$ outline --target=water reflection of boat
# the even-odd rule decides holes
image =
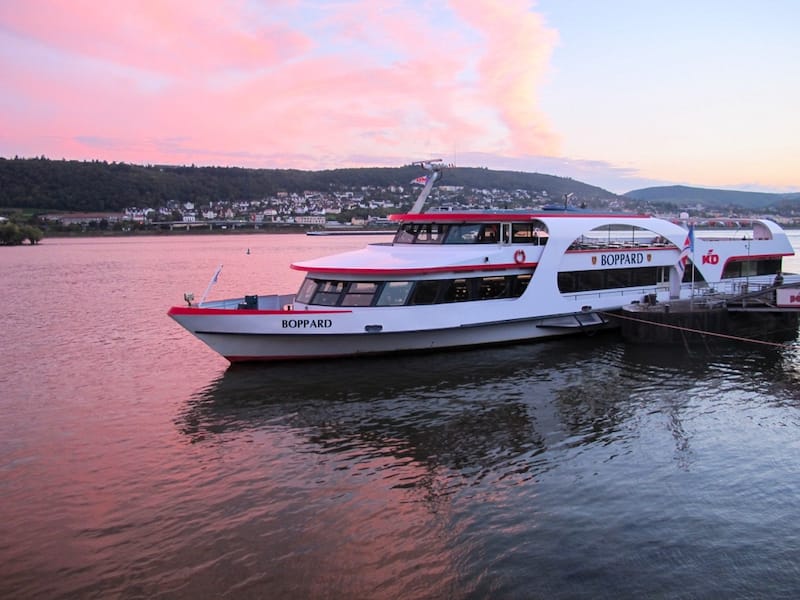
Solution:
[[[743,285],[768,285],[782,268],[782,257],[794,254],[784,230],[768,219],[729,222],[737,237],[722,235],[718,228],[702,232],[671,221],[643,215],[601,214],[569,211],[448,213],[422,213],[418,207],[442,170],[436,165],[426,165],[431,172],[417,205],[409,214],[392,216],[399,227],[392,243],[372,244],[361,250],[293,264],[292,268],[307,273],[297,294],[254,295],[194,304],[192,296],[187,295],[188,306],[173,306],[167,314],[230,362],[354,356],[499,344],[556,337],[611,327],[607,314],[649,296],[660,301],[688,296],[702,286],[723,293]],[[687,263],[688,248],[697,259]]]
[[[189,439],[200,441],[221,436],[249,435],[258,430],[280,431],[298,437],[298,444],[349,460],[355,453],[409,458],[431,469],[442,467],[483,471],[514,463],[533,473],[550,468],[543,453],[550,446],[587,444],[614,432],[633,408],[617,401],[625,396],[624,376],[614,366],[599,374],[588,367],[615,361],[621,347],[614,337],[597,339],[591,350],[576,341],[561,341],[554,346],[516,346],[442,354],[435,363],[422,357],[377,358],[370,362],[370,377],[363,377],[363,365],[356,361],[319,361],[312,376],[297,365],[276,365],[265,379],[265,371],[245,365],[229,369],[188,404],[177,425]],[[617,394],[596,394],[597,387]]]

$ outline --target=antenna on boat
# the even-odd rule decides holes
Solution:
[[[421,213],[424,204],[435,182],[441,178],[443,169],[455,166],[451,164],[445,164],[440,158],[428,161],[418,161],[411,164],[420,166],[430,173],[424,177],[425,184],[423,188],[409,213],[410,214]],[[419,180],[424,178],[419,178],[414,182],[420,182]]]

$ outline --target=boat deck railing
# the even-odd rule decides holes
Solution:
[[[566,252],[606,250],[653,249],[678,249],[675,245],[665,241],[641,240],[642,241],[613,239],[607,240],[588,238],[583,238],[574,241],[568,248]]]
[[[200,308],[226,309],[229,310],[240,309],[263,310],[284,310],[287,305],[291,305],[294,302],[295,294],[274,294],[258,296],[253,295],[214,301],[207,301],[196,305]]]
[[[768,291],[774,287],[774,283],[770,276],[754,276],[752,280],[744,281],[739,280],[731,281],[683,283],[681,288],[683,292],[682,297],[693,298],[702,298],[705,302],[710,298],[721,296],[729,297],[736,296],[745,296],[749,294],[759,295]],[[653,294],[659,297],[669,293],[670,289],[668,283],[634,288],[619,288],[611,290],[591,290],[562,295],[566,299],[579,300],[583,301],[592,298],[629,297],[633,294],[641,294],[643,298]],[[795,283],[800,284],[800,277],[797,277]],[[785,283],[794,283],[788,279]]]

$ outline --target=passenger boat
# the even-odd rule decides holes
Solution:
[[[305,279],[296,293],[257,295],[195,303],[192,295],[185,296],[186,305],[169,308],[168,315],[230,362],[291,360],[424,351],[521,342],[600,330],[616,325],[611,315],[629,303],[685,298],[698,292],[733,293],[754,286],[770,286],[782,267],[782,258],[795,254],[786,233],[775,223],[766,219],[717,221],[711,229],[700,230],[702,223],[626,214],[599,214],[570,211],[424,213],[419,210],[442,169],[440,165],[425,165],[431,174],[412,212],[390,217],[398,226],[392,242],[370,244],[360,250],[292,264],[291,268],[305,272]],[[788,284],[800,277],[784,274]]]

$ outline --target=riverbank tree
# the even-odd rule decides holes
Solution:
[[[43,238],[43,232],[37,228],[27,224],[20,225],[13,222],[8,221],[0,223],[0,245],[20,245],[27,241],[33,245],[38,243]]]

